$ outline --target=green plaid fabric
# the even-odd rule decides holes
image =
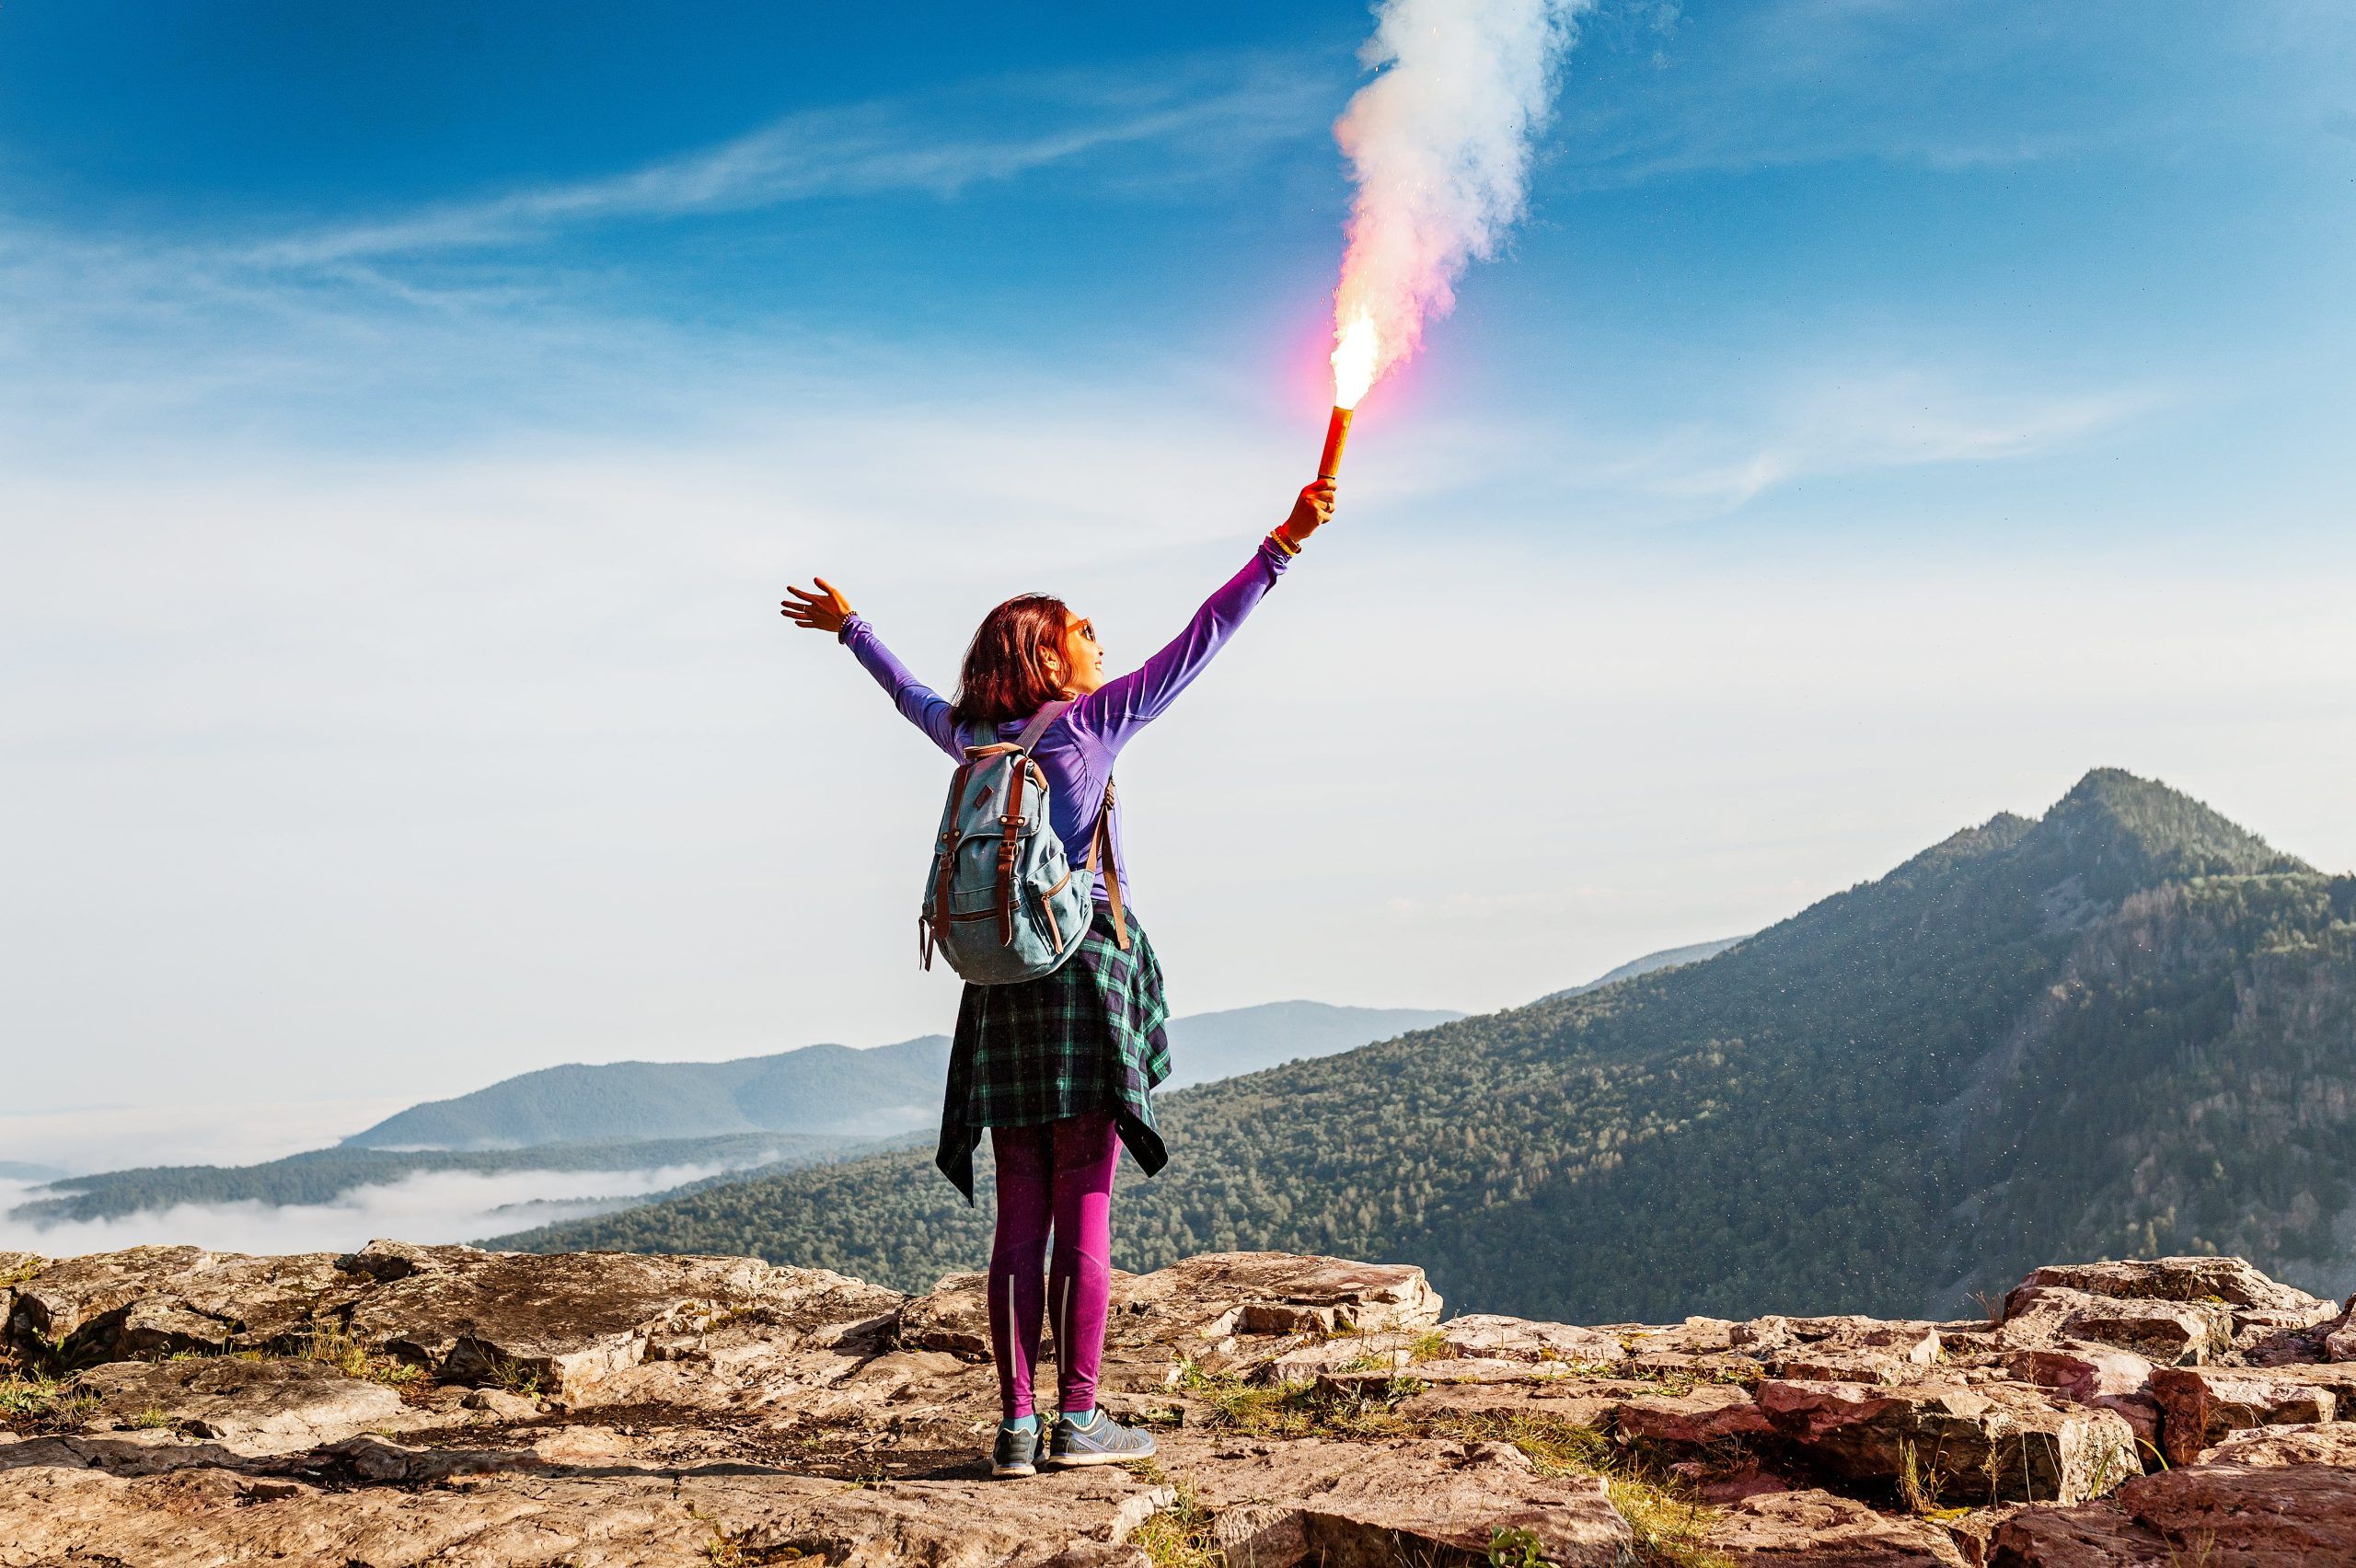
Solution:
[[[1078,951],[1056,971],[1034,981],[964,987],[948,1073],[936,1164],[972,1203],[972,1155],[985,1127],[1040,1124],[1110,1107],[1126,1147],[1149,1176],[1168,1160],[1154,1121],[1150,1091],[1171,1074],[1161,970],[1149,940],[1132,916],[1128,923],[1129,951],[1118,948],[1109,911],[1100,904]]]

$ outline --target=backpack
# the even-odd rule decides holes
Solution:
[[[1129,947],[1117,876],[1106,847],[1114,793],[1109,780],[1084,869],[1072,869],[1063,842],[1049,823],[1049,786],[1030,752],[1046,730],[1071,704],[1066,700],[1043,707],[1016,742],[965,746],[943,808],[919,917],[920,964],[929,971],[936,946],[959,975],[975,985],[1003,985],[1035,979],[1054,972],[1077,951],[1091,925],[1092,892],[1102,854],[1119,947]]]

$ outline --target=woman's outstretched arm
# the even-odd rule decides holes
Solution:
[[[1096,736],[1108,749],[1117,751],[1129,738],[1161,714],[1197,675],[1286,569],[1301,544],[1331,517],[1334,502],[1333,481],[1321,479],[1302,490],[1289,516],[1264,541],[1245,567],[1207,600],[1182,632],[1137,670],[1110,681],[1075,704],[1067,721]]]
[[[846,598],[823,578],[814,579],[818,593],[790,586],[788,599],[781,602],[781,614],[799,627],[837,635],[894,701],[900,713],[953,757],[962,755],[951,717],[951,703],[919,681],[883,643],[868,622],[853,611]]]

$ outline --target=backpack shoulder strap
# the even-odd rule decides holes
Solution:
[[[1016,747],[1026,754],[1030,752],[1055,721],[1072,706],[1072,702],[1068,699],[1049,703],[1043,707],[1022,732],[1015,743]]]

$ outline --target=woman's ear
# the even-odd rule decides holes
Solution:
[[[1054,649],[1042,647],[1041,652],[1045,673],[1051,683],[1060,687],[1066,680],[1065,663],[1059,652]]]

